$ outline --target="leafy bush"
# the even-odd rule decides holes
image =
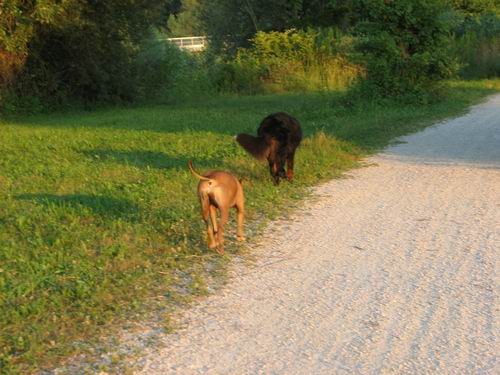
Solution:
[[[349,62],[346,56],[352,45],[352,39],[332,29],[316,30],[310,29],[306,31],[290,30],[283,32],[258,32],[252,40],[252,46],[247,49],[239,49],[234,61],[224,65],[218,82],[223,91],[252,93],[259,92],[308,91],[327,89],[343,89],[350,85],[362,72],[359,67]]]
[[[458,65],[447,47],[450,41],[452,23],[451,14],[444,2],[437,0],[403,0],[395,1],[373,0],[361,1],[360,11],[364,16],[364,20],[357,25],[357,31],[359,35],[358,51],[361,52],[360,59],[365,64],[367,71],[367,78],[361,85],[362,91],[365,95],[388,97],[404,97],[408,95],[413,99],[417,97],[425,97],[427,93],[434,91],[439,86],[439,82],[454,75],[458,69]]]
[[[457,59],[461,63],[460,75],[465,78],[483,78],[496,77],[500,76],[500,17],[493,13],[485,13],[477,17],[466,17],[458,26],[455,32],[455,37],[452,46],[452,50]]]
[[[346,31],[357,21],[358,14],[356,10],[358,0],[341,1],[337,0],[275,0],[271,1],[265,0],[217,0],[205,1],[197,0],[198,4],[195,12],[206,33],[211,36],[211,48],[220,53],[234,57],[238,49],[251,47],[249,41],[259,32],[270,32],[274,31],[283,32],[292,28],[303,29],[310,27],[317,28],[334,26]],[[189,4],[195,0],[188,0]]]
[[[256,64],[247,63],[243,64],[237,61],[224,61],[216,60],[215,64],[208,68],[217,92],[222,93],[251,94],[251,95],[265,93],[265,88],[263,82],[260,77],[266,74],[262,67]]]
[[[170,102],[198,96],[202,96],[214,91],[203,56],[194,55],[181,50],[174,45],[163,40],[158,32],[154,32],[143,43],[135,61],[135,73],[133,79],[136,83],[137,101]]]
[[[51,0],[35,2],[13,0],[0,4],[0,56],[3,60],[0,64],[0,103],[8,97],[12,106],[16,104],[15,97],[20,106],[26,97],[35,97],[46,105],[57,106],[73,101],[86,103],[131,101],[138,95],[133,76],[134,61],[140,43],[148,33],[151,26],[162,24],[172,10],[176,2],[172,0],[141,0],[126,2],[111,0],[105,2],[72,0],[62,1]]]

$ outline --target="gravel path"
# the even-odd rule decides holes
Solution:
[[[152,349],[137,363],[143,374],[278,374],[467,373],[500,374],[498,359],[498,279],[500,239],[500,95],[495,95],[487,102],[473,108],[468,115],[438,125],[403,139],[407,143],[388,148],[384,153],[368,160],[378,165],[353,171],[350,178],[334,180],[315,189],[318,198],[309,202],[290,220],[272,224],[255,250],[259,258],[255,267],[237,267],[229,285],[186,312],[182,318],[185,328],[163,338],[164,348]]]

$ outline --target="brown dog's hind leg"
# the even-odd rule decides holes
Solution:
[[[237,214],[237,240],[240,241],[245,241],[244,230],[244,207],[243,203],[238,204],[237,202],[236,206]]]
[[[225,253],[224,252],[224,227],[227,222],[228,222],[229,216],[229,209],[225,207],[224,208],[220,207],[220,219],[216,236],[217,247],[217,251],[221,254]]]
[[[209,248],[213,248],[217,246],[217,244],[215,240],[213,228],[212,224],[209,219],[211,208],[211,206],[207,199],[201,199],[202,207],[202,216],[207,228],[207,234],[208,246]]]
[[[215,206],[211,205],[210,206],[210,216],[213,228],[213,232],[216,233],[218,232],[217,215],[217,209]]]

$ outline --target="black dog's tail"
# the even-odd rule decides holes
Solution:
[[[263,161],[268,157],[270,150],[270,146],[264,137],[255,137],[251,135],[240,133],[235,138],[238,143],[250,154],[258,160]]]

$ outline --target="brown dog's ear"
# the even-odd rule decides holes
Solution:
[[[268,157],[269,153],[269,145],[263,137],[256,137],[243,133],[239,133],[235,138],[238,143],[249,153],[258,160],[263,161]]]

